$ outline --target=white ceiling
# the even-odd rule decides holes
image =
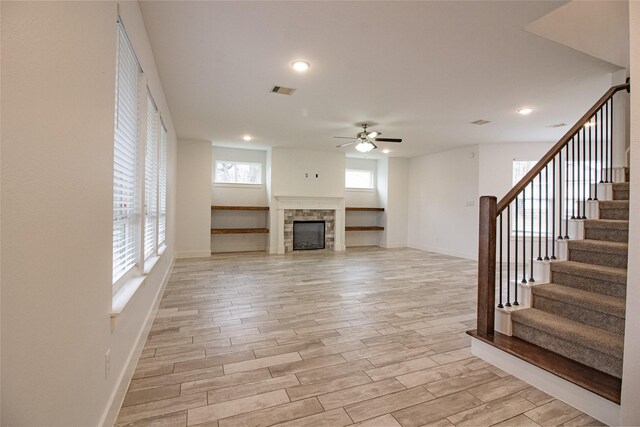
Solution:
[[[358,131],[355,125],[363,121],[373,122],[383,137],[403,137],[403,144],[380,144],[393,150],[390,155],[409,157],[469,144],[509,142],[545,142],[558,140],[569,127],[554,129],[547,126],[563,122],[572,125],[610,86],[609,73],[618,70],[616,66],[521,30],[524,26],[566,3],[537,1],[403,2],[270,2],[230,2],[142,1],[141,8],[171,113],[179,138],[211,140],[214,145],[249,147],[279,146],[333,150],[340,141],[331,136],[352,136]],[[306,74],[295,73],[289,66],[292,59],[305,58],[313,65]],[[291,97],[269,93],[274,84],[298,89]],[[516,114],[516,108],[526,105],[535,107],[535,112],[526,117]],[[480,118],[492,121],[480,127],[468,123]],[[243,134],[251,134],[256,139],[248,144],[242,141]]]

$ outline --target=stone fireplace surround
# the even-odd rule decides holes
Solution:
[[[282,254],[292,252],[293,248],[293,220],[326,220],[325,237],[325,250],[345,251],[345,234],[344,230],[345,218],[344,198],[332,197],[309,197],[287,196],[275,196],[271,208],[273,215],[270,228],[276,237],[275,244],[270,246],[270,253]]]

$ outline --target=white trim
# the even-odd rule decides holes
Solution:
[[[220,183],[214,182],[213,185],[214,187],[229,188],[253,188],[257,189],[264,188],[265,184],[240,183]]]
[[[201,250],[199,251],[187,251],[177,252],[176,255],[176,259],[193,258],[201,258],[210,257],[211,255],[211,251],[209,250]]]
[[[123,310],[136,292],[144,283],[146,276],[136,276],[126,281],[117,294],[113,296],[111,314],[111,330],[114,331],[115,319]]]
[[[98,425],[104,427],[109,427],[114,425],[118,414],[123,402],[138,361],[144,347],[145,342],[152,325],[163,294],[167,284],[175,262],[175,256],[171,262],[160,285],[155,297],[154,302],[147,314],[146,318],[134,345],[127,359],[125,366],[116,382],[116,386],[111,395]]]
[[[531,364],[515,356],[511,355],[476,338],[471,338],[471,352],[476,356],[564,402],[601,421],[608,425],[618,425],[620,416],[620,406],[587,390]]]
[[[158,256],[151,256],[145,261],[144,270],[144,274],[147,275],[150,273],[160,258],[159,254]]]

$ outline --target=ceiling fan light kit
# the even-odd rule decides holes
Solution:
[[[357,150],[362,153],[366,153],[371,151],[376,148],[378,148],[372,142],[368,141],[365,140],[360,142],[355,146],[356,150]]]
[[[396,138],[380,138],[381,133],[377,131],[367,131],[368,124],[364,123],[362,125],[363,130],[357,133],[354,140],[337,146],[337,148],[341,148],[356,143],[355,147],[358,152],[367,153],[378,148],[373,142],[387,142],[398,143],[402,142],[402,139]],[[333,137],[338,138],[350,139],[349,137]]]

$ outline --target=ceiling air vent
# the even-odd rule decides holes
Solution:
[[[486,120],[480,119],[478,120],[469,123],[479,125],[484,125],[489,123],[491,122]]]
[[[563,122],[564,123],[560,123],[552,125],[547,126],[547,127],[552,128],[558,128],[562,127],[567,126],[567,124]]]
[[[294,88],[290,88],[279,86],[273,86],[272,91],[270,92],[285,95],[291,96],[293,93],[296,89]]]

